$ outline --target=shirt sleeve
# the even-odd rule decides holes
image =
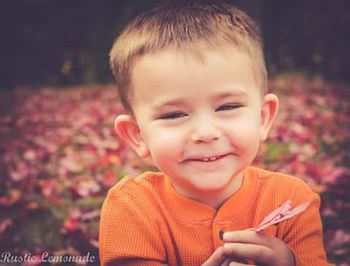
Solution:
[[[128,180],[118,187],[118,185],[110,190],[104,202],[101,213],[99,239],[100,262],[102,266],[123,265],[166,265],[166,260],[165,253],[154,216],[154,210],[150,207],[151,203],[141,191],[137,191],[137,185],[133,180]]]
[[[289,247],[293,253],[296,261],[296,266],[308,265],[309,266],[317,266],[332,265],[327,262],[323,241],[322,223],[319,210],[320,206],[320,196],[312,191],[305,183],[300,180],[294,191],[294,195],[292,200],[294,207],[299,205],[307,201],[311,201],[310,206],[302,213],[288,220],[280,225],[284,228],[279,232],[283,232],[282,238]]]

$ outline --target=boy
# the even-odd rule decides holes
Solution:
[[[128,114],[117,116],[115,123],[116,132],[141,157],[154,163],[162,172],[147,172],[135,178],[127,177],[111,188],[102,208],[100,231],[101,265],[245,265],[250,262],[265,265],[328,265],[323,247],[322,228],[319,212],[320,198],[301,181],[293,177],[256,168],[250,166],[258,151],[260,142],[265,140],[278,109],[278,99],[276,95],[266,92],[267,77],[259,31],[254,22],[245,14],[231,5],[219,2],[202,2],[164,6],[141,14],[130,23],[115,42],[110,54],[111,67],[116,78],[121,100]],[[256,227],[265,216],[288,199],[296,206],[308,201],[312,202],[306,211],[277,225],[269,226],[261,232],[246,229]]]

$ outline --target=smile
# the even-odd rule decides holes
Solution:
[[[218,156],[214,156],[210,157],[200,158],[189,159],[189,161],[195,161],[206,162],[210,162],[215,161],[222,158],[226,156],[227,155],[220,155]]]

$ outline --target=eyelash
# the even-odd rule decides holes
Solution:
[[[169,112],[171,113],[167,113],[162,115],[157,119],[165,120],[169,120],[181,118],[186,116],[188,115],[182,112]],[[216,109],[215,111],[228,111],[236,109],[242,107],[242,105],[240,104],[225,104]]]
[[[179,118],[187,116],[185,113],[179,112],[170,112],[172,113],[167,113],[163,115],[160,116],[159,119],[166,120],[176,119]]]
[[[226,104],[221,106],[214,111],[228,111],[242,107],[242,105],[237,103],[238,104]]]

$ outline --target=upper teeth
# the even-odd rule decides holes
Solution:
[[[206,158],[202,158],[201,160],[206,162],[209,161],[213,161],[217,159],[219,157],[215,156],[214,157]]]

